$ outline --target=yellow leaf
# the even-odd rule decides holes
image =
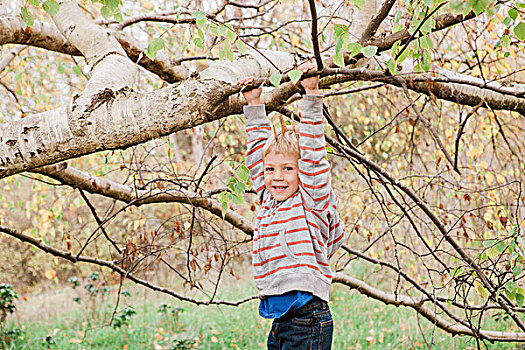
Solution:
[[[479,295],[483,298],[487,297],[489,294],[487,290],[484,286],[479,283],[479,281],[475,281],[475,288]]]
[[[488,163],[486,161],[482,161],[479,163],[479,167],[484,170],[486,170],[488,167]]]
[[[492,173],[490,172],[489,172],[485,173],[485,175],[486,181],[488,185],[492,184],[494,180],[494,177]]]
[[[54,269],[50,269],[45,272],[45,277],[49,279],[50,280],[54,279],[54,277],[55,279],[57,274],[56,271]]]
[[[505,181],[505,177],[503,175],[499,174],[497,174],[496,177],[496,179],[499,184],[503,184]]]

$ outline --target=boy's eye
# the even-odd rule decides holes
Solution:
[[[293,171],[294,168],[292,167],[285,167],[285,170],[288,171]]]
[[[274,170],[272,167],[269,167],[265,168],[266,173],[267,172],[270,172]]]

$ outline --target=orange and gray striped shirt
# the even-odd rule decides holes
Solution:
[[[253,267],[255,282],[261,296],[279,295],[295,290],[311,293],[328,302],[332,272],[328,261],[345,240],[345,226],[337,211],[338,198],[331,187],[330,166],[328,162],[325,143],[321,96],[305,95],[303,101],[303,111],[299,132],[300,158],[298,162],[299,188],[297,192],[284,201],[278,203],[264,186],[264,169],[262,157],[262,150],[271,133],[271,125],[267,117],[264,105],[245,106],[247,140],[246,165],[250,171],[252,186],[256,190],[261,207],[256,219],[253,242]]]

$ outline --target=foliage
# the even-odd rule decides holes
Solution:
[[[15,301],[18,297],[17,293],[14,289],[12,285],[3,283],[0,286],[0,310],[2,315],[1,322],[3,323],[7,314],[12,314],[15,310],[16,306]]]
[[[362,15],[365,1],[317,1],[319,36],[311,38],[311,14],[296,1],[274,1],[245,4],[214,2],[124,2],[117,0],[81,1],[83,12],[120,40],[123,48],[141,53],[133,59],[140,72],[132,89],[150,96],[167,91],[174,80],[161,72],[172,69],[188,69],[188,80],[200,82],[198,73],[217,62],[234,71],[246,57],[266,49],[296,53],[296,60],[314,59],[313,42],[318,41],[326,70],[321,81],[334,124],[327,131],[336,140],[329,146],[333,188],[339,197],[339,210],[350,236],[331,266],[337,271],[385,293],[368,295],[396,306],[400,297],[418,300],[432,311],[428,317],[441,318],[484,341],[482,326],[502,332],[525,332],[518,316],[525,301],[523,224],[525,215],[522,188],[524,178],[523,117],[508,100],[522,97],[524,75],[525,5],[518,1],[419,1],[397,2],[372,38],[360,41],[353,18]],[[109,188],[138,196],[126,202],[108,195],[81,194],[78,182],[60,183],[54,178],[29,172],[2,180],[0,191],[0,224],[71,255],[71,260],[52,258],[42,250],[7,235],[1,236],[0,274],[24,288],[47,282],[57,285],[67,281],[74,291],[73,300],[90,311],[81,318],[89,325],[110,320],[117,308],[105,308],[109,291],[128,277],[183,300],[215,301],[225,276],[239,280],[250,273],[251,234],[234,228],[234,214],[253,222],[257,206],[243,159],[245,141],[243,119],[234,115],[195,127],[200,116],[192,116],[183,131],[125,150],[110,150],[67,161],[69,169],[80,169],[91,177],[80,182],[97,194],[97,177],[110,181]],[[67,105],[82,94],[94,71],[92,63],[78,56],[29,47],[13,59],[3,72],[0,108],[2,125]],[[60,8],[56,0],[28,0],[15,9],[26,39],[38,31],[38,20],[50,25]],[[300,72],[291,67],[259,73],[270,82],[264,90],[270,100],[300,80]],[[157,313],[168,320],[163,326],[175,332],[188,312],[166,303]],[[114,324],[127,330],[138,318],[128,306],[114,316]],[[164,342],[175,348],[196,346],[193,332]],[[380,319],[382,315],[366,313],[368,320],[352,321],[354,328],[342,326],[346,333],[363,332],[368,321]],[[49,344],[61,342],[65,329],[56,334],[51,329],[32,339]],[[268,103],[284,114],[299,107],[292,98]],[[378,344],[382,328],[374,328],[375,333],[358,339],[364,345],[371,336]],[[122,106],[102,104],[107,119]],[[70,264],[78,255],[92,258],[89,264]],[[149,202],[159,192],[171,198]],[[201,111],[207,118],[221,109]],[[392,336],[391,344],[408,342]],[[366,273],[355,272],[364,264]],[[334,71],[330,63],[345,70]],[[204,300],[192,299],[197,292]],[[341,305],[363,301],[347,300]],[[452,18],[452,24],[439,27]]]
[[[119,312],[120,313],[114,317],[113,322],[113,327],[116,328],[120,328],[123,326],[129,326],[133,316],[134,314],[135,316],[136,312],[133,308],[129,307],[126,307],[126,308]]]

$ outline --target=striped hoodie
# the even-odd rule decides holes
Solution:
[[[329,260],[344,241],[345,227],[337,211],[338,198],[331,187],[330,168],[326,155],[321,96],[306,95],[303,100],[303,112],[299,130],[300,134],[299,187],[296,193],[284,201],[278,203],[264,186],[264,168],[262,158],[262,150],[271,133],[271,124],[266,116],[265,105],[245,106],[247,140],[246,165],[250,171],[250,177],[261,207],[255,222],[252,259],[255,282],[261,296],[280,295],[293,290],[309,292],[328,302],[329,297],[329,288],[332,277]]]

